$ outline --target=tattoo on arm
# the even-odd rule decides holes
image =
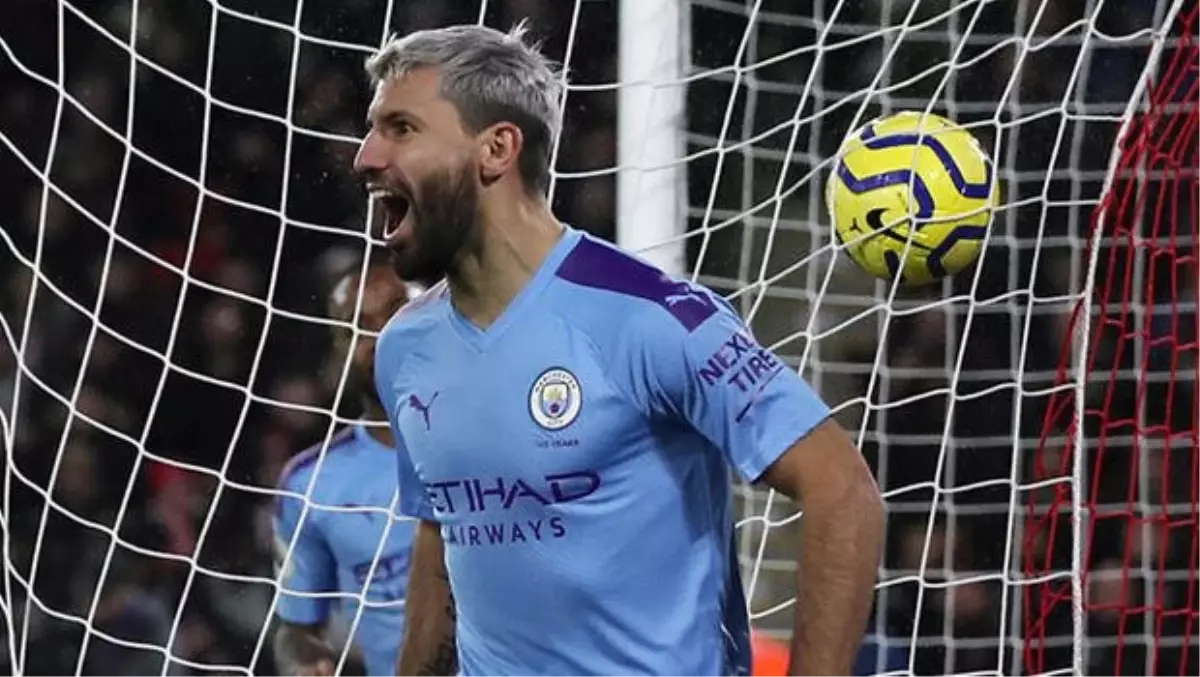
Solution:
[[[418,675],[454,675],[458,669],[456,637],[455,629],[457,616],[455,603],[449,580],[448,574],[444,571],[437,574],[447,588],[447,600],[444,612],[449,628],[447,633],[436,649],[428,662],[418,671]]]

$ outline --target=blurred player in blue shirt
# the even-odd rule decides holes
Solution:
[[[561,79],[521,35],[472,26],[415,33],[386,46],[366,67],[377,85],[356,167],[384,214],[384,234],[402,279],[445,280],[397,314],[379,336],[375,379],[395,434],[409,452],[400,454],[401,511],[421,520],[414,548],[401,674],[746,674],[750,667],[748,616],[733,546],[731,466],[749,481],[762,481],[801,502],[805,511],[791,670],[796,673],[847,674],[862,638],[883,536],[883,507],[870,471],[826,406],[789,366],[759,344],[728,304],[705,289],[676,279],[555,219],[546,201],[550,154],[560,118]]]
[[[413,520],[393,520],[389,527],[389,515],[397,489],[395,449],[389,427],[358,424],[342,430],[327,443],[297,454],[282,472],[279,488],[286,493],[278,500],[275,523],[277,564],[280,570],[281,591],[276,611],[281,623],[274,645],[277,664],[283,674],[332,675],[338,658],[325,636],[335,592],[348,619],[353,619],[369,576],[365,605],[352,638],[360,649],[369,675],[393,675],[403,628],[403,607],[414,528]],[[335,330],[335,356],[350,355],[351,362],[345,397],[360,399],[363,419],[382,421],[385,415],[373,388],[374,335],[407,299],[408,289],[387,266],[375,264],[367,270],[357,327],[369,333],[353,337],[346,327]],[[329,304],[332,317],[351,323],[359,291],[360,265],[336,283]],[[287,593],[327,593],[323,598]],[[303,496],[312,501],[306,512]]]

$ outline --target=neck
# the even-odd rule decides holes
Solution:
[[[363,426],[370,436],[385,446],[395,448],[395,442],[390,425],[371,424]],[[363,407],[364,418],[373,421],[387,421],[387,415],[382,406],[368,397],[364,398]]]
[[[528,283],[563,235],[563,226],[554,216],[544,199],[532,199],[522,195],[522,199],[507,201],[500,205],[482,205],[477,245],[461,259],[454,274],[448,277],[452,300],[457,310],[467,319],[483,330],[490,326]]]

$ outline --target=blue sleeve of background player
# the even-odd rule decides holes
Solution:
[[[829,408],[796,371],[771,351],[762,348],[742,321],[723,300],[698,287],[692,287],[696,308],[683,321],[669,313],[655,313],[662,323],[652,323],[641,336],[651,407],[686,420],[725,454],[727,461],[749,481],[756,481],[787,449],[831,415]]]
[[[423,484],[417,475],[404,441],[395,423],[398,411],[395,394],[392,386],[398,354],[397,336],[385,328],[376,345],[374,374],[377,392],[385,410],[397,451],[397,468],[399,483],[399,510],[402,515],[425,520],[434,520],[434,513]]]
[[[322,535],[311,518],[314,509],[310,508],[304,521],[300,524],[300,515],[304,505],[304,500],[284,495],[279,499],[274,522],[274,554],[277,573],[281,588],[276,614],[285,621],[300,624],[316,624],[324,622],[329,614],[331,598],[294,595],[288,592],[330,593],[338,590],[336,562]],[[290,558],[285,559],[290,542],[299,530]],[[285,485],[285,489],[302,493],[294,488]]]

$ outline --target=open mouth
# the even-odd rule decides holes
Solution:
[[[382,235],[385,240],[391,241],[401,229],[407,216],[409,215],[411,203],[407,195],[397,191],[382,189],[371,189],[371,195],[380,213],[383,226]]]

